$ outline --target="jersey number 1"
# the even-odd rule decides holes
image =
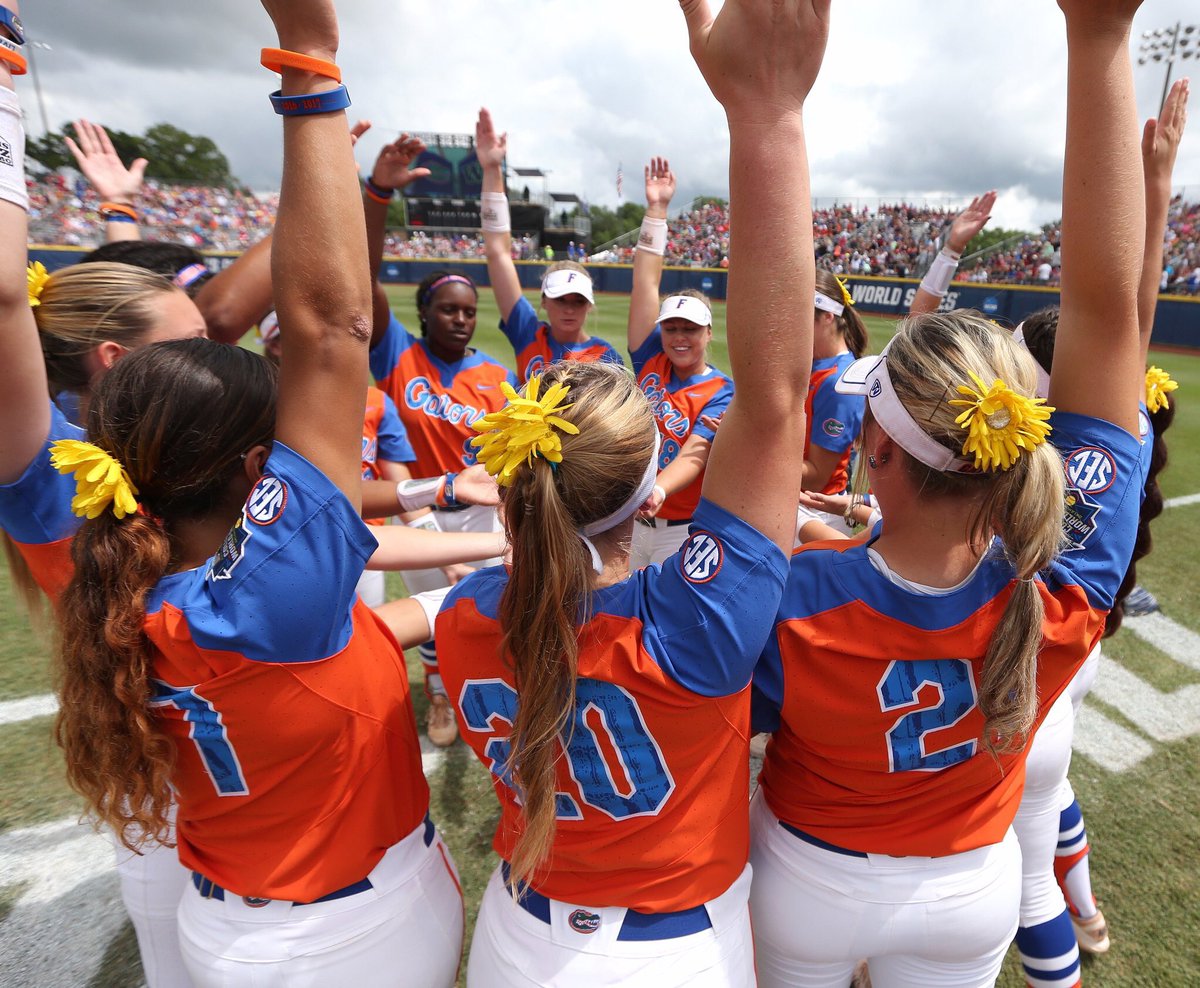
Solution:
[[[675,787],[656,741],[648,731],[634,697],[615,684],[580,677],[576,685],[576,706],[561,738],[570,771],[586,804],[616,819],[658,813]],[[502,680],[467,680],[462,689],[460,707],[468,727],[474,731],[496,731],[514,723],[517,710],[517,692]],[[508,737],[493,737],[485,746],[492,773],[512,790],[518,791],[511,778],[511,745]],[[557,819],[579,819],[583,813],[572,794],[557,792]],[[602,748],[612,750],[608,758]],[[610,764],[614,755],[618,765]]]

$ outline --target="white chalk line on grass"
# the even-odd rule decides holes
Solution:
[[[58,706],[56,697],[52,694],[45,694],[0,702],[0,725],[8,724],[51,715],[57,712]]]
[[[1164,508],[1171,508],[1200,503],[1200,493],[1193,494],[1167,499],[1164,502]]]

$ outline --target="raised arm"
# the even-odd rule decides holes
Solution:
[[[1059,409],[1106,419],[1136,435],[1138,402],[1142,388],[1142,365],[1138,329],[1137,294],[1142,268],[1145,207],[1131,65],[1128,52],[1130,25],[1141,0],[1058,0],[1066,18],[1068,58],[1067,120],[1063,193],[1061,305],[1048,401]]]
[[[361,498],[361,435],[371,308],[370,282],[361,198],[345,111],[284,116],[284,169],[272,256],[272,280],[276,295],[282,346],[276,438],[308,458],[338,486],[357,509]],[[338,48],[338,25],[331,0],[262,0],[276,26],[280,48],[333,62]],[[340,88],[332,78],[284,66],[281,91],[285,96],[304,97]]]
[[[1163,265],[1164,236],[1170,204],[1172,174],[1178,150],[1186,125],[1189,79],[1176,80],[1171,88],[1159,117],[1147,120],[1144,128],[1141,147],[1146,205],[1146,221],[1144,254],[1138,293],[1138,313],[1141,359],[1145,363],[1150,345]]]
[[[488,275],[502,320],[507,322],[522,293],[519,279],[512,256],[511,229],[508,210],[504,171],[504,161],[507,151],[507,133],[497,134],[489,111],[481,108],[476,126],[476,153],[483,171],[482,193],[483,231]]]
[[[271,278],[272,233],[260,240],[229,265],[207,281],[196,294],[194,301],[204,317],[209,337],[220,342],[235,344],[274,306]]]
[[[141,234],[137,219],[137,201],[140,194],[148,159],[138,158],[127,167],[123,164],[103,126],[81,119],[75,122],[76,141],[68,136],[64,139],[80,170],[100,197],[105,225],[105,243],[127,240],[141,240]]]
[[[943,247],[932,263],[915,295],[909,311],[911,315],[933,312],[937,310],[956,272],[961,256],[972,239],[979,233],[989,220],[996,197],[996,191],[992,190],[974,198],[971,202],[953,221]]]
[[[734,381],[748,383],[736,392],[713,443],[703,485],[703,495],[745,519],[789,554],[792,548],[801,480],[805,425],[804,404],[811,370],[815,283],[809,179],[803,122],[803,104],[816,78],[823,57],[828,28],[830,0],[728,0],[714,20],[708,0],[680,0],[687,21],[693,55],[710,89],[725,109],[729,125],[731,207],[738,217],[731,239],[727,311],[729,358]]]
[[[364,184],[363,199],[370,270],[375,281],[374,296],[373,331],[376,342],[387,328],[391,315],[386,295],[378,281],[383,255],[389,206],[396,192],[411,183],[431,174],[428,168],[411,168],[412,163],[427,147],[417,138],[402,133],[395,141],[385,145],[380,151],[370,175]]]
[[[24,171],[24,136],[21,112],[8,62],[0,61],[0,137],[11,149],[11,156],[0,161],[0,373],[3,381],[0,398],[0,484],[16,481],[45,444],[50,427],[48,386],[39,337],[29,299],[27,272],[27,196]],[[17,12],[15,0],[6,0],[6,5]]]
[[[633,282],[628,320],[628,349],[633,353],[643,344],[656,325],[659,311],[659,291],[667,234],[667,212],[676,188],[676,179],[666,158],[652,158],[645,170],[646,211],[643,219],[633,263]]]

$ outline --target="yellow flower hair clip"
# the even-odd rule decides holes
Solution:
[[[138,492],[123,466],[112,456],[92,443],[74,440],[60,440],[51,445],[51,464],[62,474],[74,473],[77,492],[71,503],[72,510],[77,516],[95,519],[110,507],[118,520],[136,512],[138,507],[135,496]]]
[[[834,275],[841,291],[842,299],[844,305],[849,307],[854,305],[854,301],[849,290],[847,279]]]
[[[511,485],[513,472],[523,461],[532,465],[534,456],[542,456],[553,466],[562,461],[561,440],[555,429],[571,434],[578,434],[579,429],[558,414],[573,406],[559,404],[570,390],[568,385],[555,384],[539,399],[541,377],[536,375],[529,379],[523,396],[506,383],[502,383],[501,388],[508,401],[504,408],[486,415],[475,424],[474,429],[482,434],[473,438],[471,444],[479,448],[479,459],[501,487]]]
[[[30,307],[36,307],[41,304],[41,296],[51,276],[41,262],[32,262],[27,269],[27,281],[28,299]]]
[[[989,387],[974,372],[969,372],[976,388],[960,385],[957,390],[964,398],[950,399],[949,404],[966,408],[954,421],[968,433],[962,448],[963,454],[975,456],[975,468],[985,471],[1009,469],[1021,455],[1022,449],[1031,450],[1045,441],[1052,428],[1046,421],[1055,408],[1044,404],[1044,399],[1028,397],[1014,392],[999,378]]]
[[[1151,414],[1170,406],[1168,394],[1178,389],[1179,384],[1169,376],[1167,372],[1155,366],[1150,366],[1146,372],[1145,381],[1146,394],[1145,399],[1147,409]]]

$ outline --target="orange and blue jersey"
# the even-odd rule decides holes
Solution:
[[[380,479],[381,475],[377,461],[401,463],[412,463],[417,459],[393,400],[377,388],[368,387],[362,439],[362,464],[364,480]]]
[[[993,757],[981,743],[985,718],[977,705],[985,654],[1016,582],[1013,568],[997,542],[966,581],[946,591],[924,594],[894,582],[868,542],[812,543],[794,554],[776,631],[754,675],[755,729],[772,732],[760,780],[768,805],[781,821],[828,843],[861,852],[898,856],[942,856],[1000,842],[1013,819],[1024,787],[1025,750]],[[1065,460],[1069,503],[1075,504],[1062,554],[1035,579],[1045,610],[1037,673],[1038,724],[1096,644],[1132,551],[1138,520],[1142,444],[1113,424],[1068,412],[1052,414],[1052,439]]]
[[[684,379],[678,377],[663,349],[660,327],[656,327],[637,350],[631,351],[631,359],[639,385],[650,400],[661,436],[659,470],[665,469],[678,455],[685,442],[694,434],[712,442],[715,432],[700,421],[702,415],[718,418],[724,414],[734,394],[733,380],[717,369],[707,365],[704,371]],[[704,476],[702,472],[688,487],[669,495],[656,516],[669,521],[689,520],[692,516],[700,497]]]
[[[385,334],[370,353],[370,368],[379,388],[392,398],[415,455],[414,476],[425,477],[459,470],[476,462],[476,448],[469,443],[476,434],[472,425],[482,417],[505,406],[501,383],[517,384],[514,374],[489,356],[470,348],[460,361],[446,363],[431,352],[425,340],[412,336],[393,315]]]
[[[838,494],[846,490],[848,483],[848,467],[852,448],[862,428],[864,401],[863,396],[839,394],[835,388],[836,381],[855,358],[849,352],[813,360],[809,389],[805,405],[808,427],[804,455],[808,460],[810,448],[813,444],[831,452],[839,453],[840,457],[830,477],[821,489],[821,493]]]
[[[82,440],[86,438],[82,429],[71,423],[57,405],[51,401],[51,423],[45,446],[17,480],[7,485],[0,485],[0,527],[9,535],[28,566],[35,581],[52,602],[56,602],[74,574],[70,553],[71,540],[82,521],[71,511],[70,504],[75,494],[75,480],[71,474],[62,475],[50,464],[50,445],[59,440]]]
[[[724,892],[742,872],[748,856],[749,681],[757,650],[767,641],[786,573],[786,558],[776,546],[745,522],[702,498],[686,543],[677,555],[592,594],[589,620],[580,629],[576,699],[560,738],[564,756],[557,761],[557,820],[551,861],[529,883],[537,892],[564,901],[665,912],[695,907]],[[503,810],[492,846],[509,861],[521,826],[519,797],[511,785],[509,737],[519,701],[510,662],[500,654],[499,604],[509,576],[502,566],[474,573],[451,590],[438,616],[436,629],[442,678],[456,707],[462,736],[490,771]]]
[[[622,357],[609,342],[594,336],[582,342],[562,343],[554,339],[547,323],[540,321],[533,306],[525,297],[521,296],[506,320],[501,320],[499,327],[511,344],[516,355],[518,379],[523,383],[533,376],[543,372],[546,365],[561,360],[576,360],[588,362],[602,361],[623,365]]]
[[[151,704],[176,748],[177,838],[181,863],[238,895],[308,902],[365,878],[388,848],[414,830],[429,809],[403,653],[383,623],[358,598],[354,588],[377,542],[349,502],[319,470],[294,451],[276,441],[263,476],[249,493],[240,517],[206,567],[166,575],[148,595],[144,629],[154,648]]]

